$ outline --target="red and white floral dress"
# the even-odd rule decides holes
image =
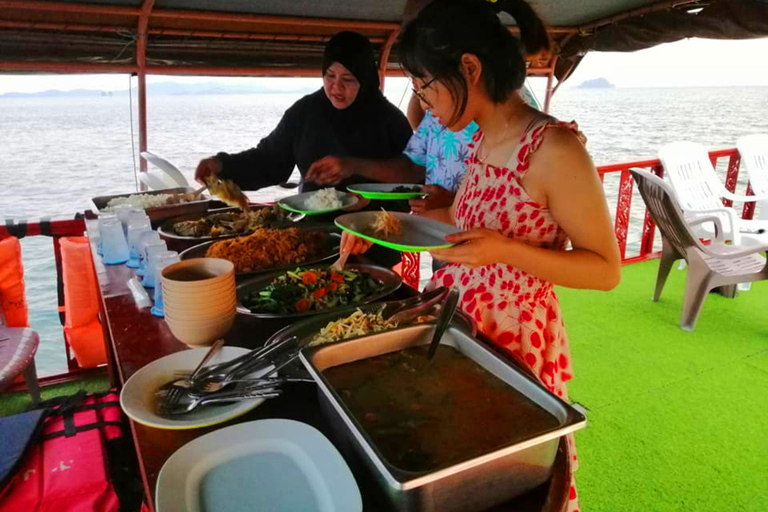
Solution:
[[[458,264],[450,264],[434,274],[429,286],[453,286],[461,292],[460,307],[468,315],[475,319],[481,332],[496,344],[525,361],[550,391],[567,400],[566,383],[573,375],[566,332],[553,284],[506,264],[496,264],[474,268]],[[532,122],[523,134],[507,167],[498,167],[481,162],[476,153],[484,135],[478,130],[473,137],[466,174],[458,191],[455,212],[455,223],[460,229],[487,228],[537,247],[555,250],[565,250],[568,240],[566,233],[556,223],[549,210],[532,199],[520,185],[529,167],[529,158],[540,146],[547,128],[554,126],[568,128],[584,140],[575,123],[560,122],[548,116],[542,116]],[[575,487],[571,487],[570,510],[578,510]],[[575,449],[571,449],[573,464],[575,470]]]

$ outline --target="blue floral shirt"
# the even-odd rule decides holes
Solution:
[[[453,192],[457,191],[466,170],[465,161],[469,156],[468,145],[472,140],[472,136],[478,128],[477,124],[473,121],[460,132],[454,132],[441,125],[431,113],[427,111],[422,121],[411,137],[403,153],[407,157],[414,163],[426,168],[426,176],[425,183],[439,185]],[[524,100],[535,108],[539,108],[538,103],[526,86],[521,91]]]
[[[411,137],[404,151],[404,155],[416,164],[426,168],[426,178],[425,183],[439,185],[453,192],[458,189],[466,169],[465,162],[469,155],[467,146],[478,127],[473,120],[462,132],[454,132],[441,125],[431,113],[427,111],[422,121]]]

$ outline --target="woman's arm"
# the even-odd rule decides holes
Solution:
[[[576,137],[565,129],[553,128],[548,130],[540,148],[531,157],[531,165],[523,184],[527,192],[549,208],[556,222],[569,236],[573,250],[561,251],[535,247],[488,229],[476,229],[448,237],[449,241],[462,244],[449,249],[434,251],[434,256],[440,260],[478,266],[500,263],[506,263],[554,284],[574,288],[609,290],[618,285],[620,278],[620,257],[601,182],[588,154]]]
[[[220,153],[215,156],[221,163],[221,171],[219,175],[225,179],[233,179],[242,189],[254,190],[282,183],[288,180],[296,164],[293,148],[296,129],[304,110],[301,100],[286,111],[278,125],[271,133],[260,141],[257,147],[235,154]]]
[[[335,185],[353,175],[361,176],[371,180],[389,183],[420,183],[424,181],[425,171],[424,167],[414,163],[404,155],[399,155],[392,158],[381,160],[368,159],[345,156],[327,156],[319,159],[310,166],[305,179],[321,185]]]

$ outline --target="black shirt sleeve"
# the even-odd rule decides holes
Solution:
[[[216,155],[222,162],[222,171],[219,176],[224,179],[231,179],[244,190],[257,190],[262,188],[279,184],[288,180],[296,164],[296,158],[294,152],[294,144],[298,126],[304,110],[304,101],[300,100],[286,111],[278,125],[269,135],[262,139],[256,147],[236,154],[220,153]]]

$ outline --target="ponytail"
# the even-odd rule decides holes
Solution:
[[[487,0],[496,13],[505,12],[514,18],[520,31],[520,39],[527,56],[536,55],[543,52],[549,52],[551,43],[543,22],[529,4],[523,0]]]
[[[461,67],[461,59],[464,54],[474,54],[482,64],[482,79],[487,96],[495,103],[502,103],[522,87],[526,76],[526,55],[535,55],[550,49],[550,44],[544,24],[531,7],[523,0],[435,0],[423,8],[416,18],[408,23],[402,31],[398,47],[399,59],[406,72],[417,78],[434,78],[444,85],[452,97],[456,110],[449,124],[462,117],[468,101],[468,86]],[[515,19],[520,30],[520,39],[514,36],[502,23],[498,15],[502,11],[508,13]]]

